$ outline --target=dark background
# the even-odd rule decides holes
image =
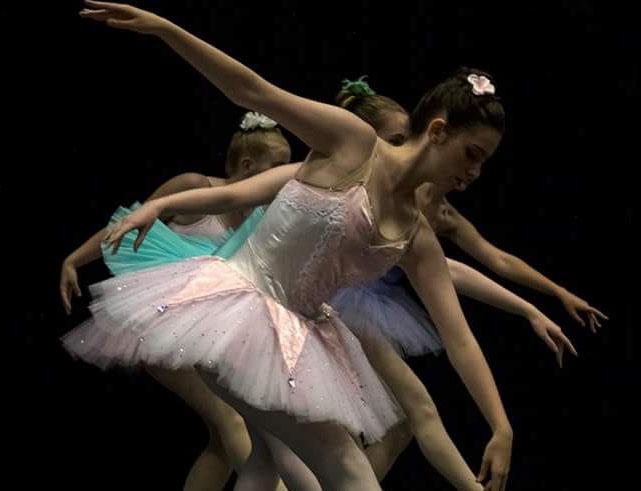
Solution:
[[[166,17],[233,55],[281,87],[314,99],[330,101],[344,78],[368,74],[374,88],[411,109],[425,90],[460,65],[479,67],[492,73],[508,114],[508,129],[498,153],[484,165],[483,178],[468,191],[450,199],[495,244],[519,256],[610,315],[611,320],[595,337],[572,321],[556,300],[518,287],[513,288],[563,326],[581,354],[578,359],[567,358],[562,370],[524,321],[465,301],[466,313],[492,367],[516,435],[509,490],[634,489],[635,482],[638,374],[633,304],[636,299],[636,243],[632,238],[638,157],[639,52],[641,37],[634,12],[613,2],[469,2],[346,2],[336,5],[320,2],[161,1],[136,2]],[[181,401],[148,378],[116,371],[104,372],[70,359],[61,349],[57,338],[86,318],[87,291],[71,317],[65,317],[57,292],[61,260],[105,222],[117,205],[142,199],[167,178],[187,170],[222,176],[224,151],[242,112],[157,39],[111,29],[79,18],[80,1],[2,5],[0,12],[3,59],[3,161],[0,194],[3,216],[2,253],[10,273],[5,276],[4,327],[8,365],[4,371],[6,477],[19,483],[6,489],[35,489],[42,484],[60,489],[178,490],[208,435],[197,417]],[[445,357],[411,361],[435,399],[449,431],[476,472],[490,432]],[[413,446],[404,453],[383,484],[388,490],[449,489]],[[107,269],[98,263],[80,271],[84,286],[105,277]],[[305,148],[291,137],[294,159],[304,158]],[[454,257],[463,257],[452,246],[445,249]]]

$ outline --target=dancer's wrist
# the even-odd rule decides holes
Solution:
[[[168,202],[169,196],[163,197],[152,200],[147,203],[152,206],[153,206],[157,214],[157,218],[162,218],[170,214],[169,205],[171,204]]]
[[[75,254],[70,254],[70,255],[66,257],[63,261],[63,266],[66,267],[71,267],[75,269],[79,268],[78,267],[78,258],[73,255]]]
[[[500,438],[505,441],[513,441],[513,430],[509,422],[506,421],[494,427],[493,434],[495,437]]]
[[[154,27],[152,34],[166,42],[181,29],[181,28],[172,22],[167,19],[160,17],[158,23]]]
[[[553,296],[557,297],[559,300],[563,300],[570,293],[564,287],[554,284],[551,288],[551,292]]]
[[[537,319],[541,315],[541,311],[529,302],[525,302],[521,315],[531,323],[533,320]]]

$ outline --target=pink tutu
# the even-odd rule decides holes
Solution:
[[[116,277],[92,286],[91,291],[95,299],[90,306],[93,317],[66,335],[62,341],[69,352],[87,362],[106,368],[113,365],[131,366],[143,363],[177,369],[199,367],[214,373],[219,384],[249,404],[259,409],[284,411],[305,422],[328,421],[339,423],[355,434],[361,434],[367,442],[378,440],[403,417],[394,399],[369,364],[357,340],[328,305],[323,307],[318,318],[310,319],[286,308],[272,297],[262,292],[224,260],[206,256],[187,260]]]

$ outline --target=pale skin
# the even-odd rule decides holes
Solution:
[[[463,136],[448,133],[446,120],[438,116],[430,121],[425,131],[400,147],[393,147],[378,138],[368,125],[344,110],[295,96],[270,84],[246,67],[164,19],[132,7],[88,1],[91,10],[83,12],[83,16],[107,22],[112,27],[129,29],[158,36],[203,74],[236,104],[265,114],[278,121],[314,150],[296,178],[316,186],[329,187],[362,165],[371,164],[374,170],[367,189],[379,231],[383,237],[400,237],[414,224],[417,214],[414,196],[416,188],[425,182],[445,182],[463,178],[468,164],[461,156],[462,138],[472,139],[485,150],[485,158],[489,157],[497,147],[501,136],[496,130],[484,127],[473,128]],[[401,263],[417,292],[428,308],[444,343],[449,358],[492,428],[492,437],[486,448],[479,479],[488,478],[485,488],[495,491],[505,489],[512,445],[512,430],[502,405],[492,375],[461,311],[441,249],[427,221],[421,218],[418,230]],[[250,416],[251,423],[276,435],[299,455],[316,475],[324,489],[380,489],[371,468],[350,437],[339,426],[323,423],[302,425],[283,413],[256,410],[229,396],[204,372],[209,386],[244,414]],[[164,214],[223,213],[232,209],[251,207],[271,201],[285,182],[294,177],[295,167],[282,166],[244,181],[220,188],[188,191],[149,202],[128,217],[110,232],[108,239],[116,249],[123,234],[136,228],[140,231],[136,244],[140,244],[153,221]]]

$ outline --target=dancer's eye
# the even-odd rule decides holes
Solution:
[[[405,136],[401,134],[396,134],[389,138],[388,141],[391,145],[398,146],[402,145],[405,141]]]
[[[471,161],[474,162],[480,161],[481,157],[481,156],[478,151],[472,148],[474,147],[467,146],[465,151],[466,155],[466,158]]]

